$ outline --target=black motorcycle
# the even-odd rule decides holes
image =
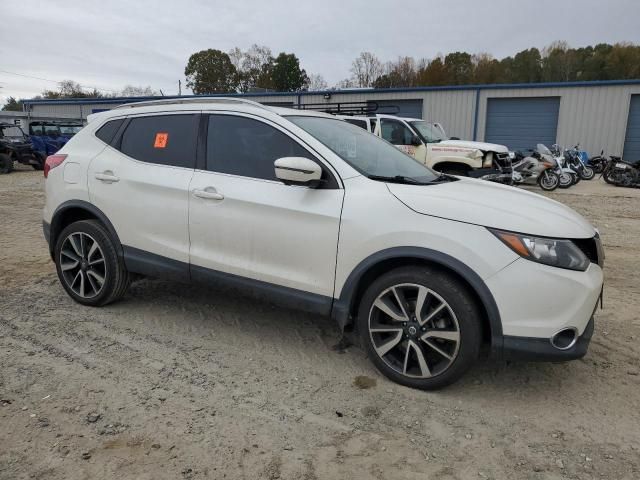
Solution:
[[[589,159],[588,164],[596,174],[603,172],[609,160],[604,156],[604,150],[602,150],[600,154]]]
[[[632,162],[626,161],[616,156],[611,156],[601,176],[607,183],[624,187],[633,187],[640,188],[640,161]]]

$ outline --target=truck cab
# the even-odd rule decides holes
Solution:
[[[428,123],[421,119],[379,114],[371,117],[345,116],[339,117],[347,122],[359,126],[384,139],[415,159],[438,171],[456,175],[469,176],[511,184],[511,162],[508,148],[502,145],[449,138],[440,123]]]

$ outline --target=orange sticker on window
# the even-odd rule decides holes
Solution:
[[[167,144],[168,140],[168,133],[156,133],[154,145],[154,148],[165,148]]]

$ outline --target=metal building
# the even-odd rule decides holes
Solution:
[[[504,144],[513,149],[532,148],[536,143],[557,144],[569,147],[578,143],[592,155],[604,150],[606,154],[622,155],[629,160],[640,160],[640,80],[613,81],[433,87],[378,89],[333,90],[320,92],[278,93],[255,93],[231,95],[249,98],[266,104],[301,108],[346,107],[356,104],[367,105],[381,113],[394,113],[401,116],[421,117],[428,121],[441,123],[450,136]],[[44,100],[28,100],[23,103],[30,114],[51,117],[85,119],[88,114],[112,108],[119,104],[152,99],[138,98]]]

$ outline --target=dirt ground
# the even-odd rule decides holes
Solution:
[[[287,310],[219,291],[154,280],[136,282],[122,302],[98,310],[74,304],[59,284],[41,232],[41,208],[44,200],[42,173],[22,168],[0,178],[0,479],[253,479],[426,479],[639,479],[640,467],[640,190],[616,188],[595,180],[549,195],[577,209],[600,228],[607,254],[604,310],[597,312],[595,336],[585,359],[565,364],[508,363],[483,359],[463,380],[448,389],[431,394],[394,385],[377,373],[358,347],[341,352],[331,349],[340,339],[332,320]]]

